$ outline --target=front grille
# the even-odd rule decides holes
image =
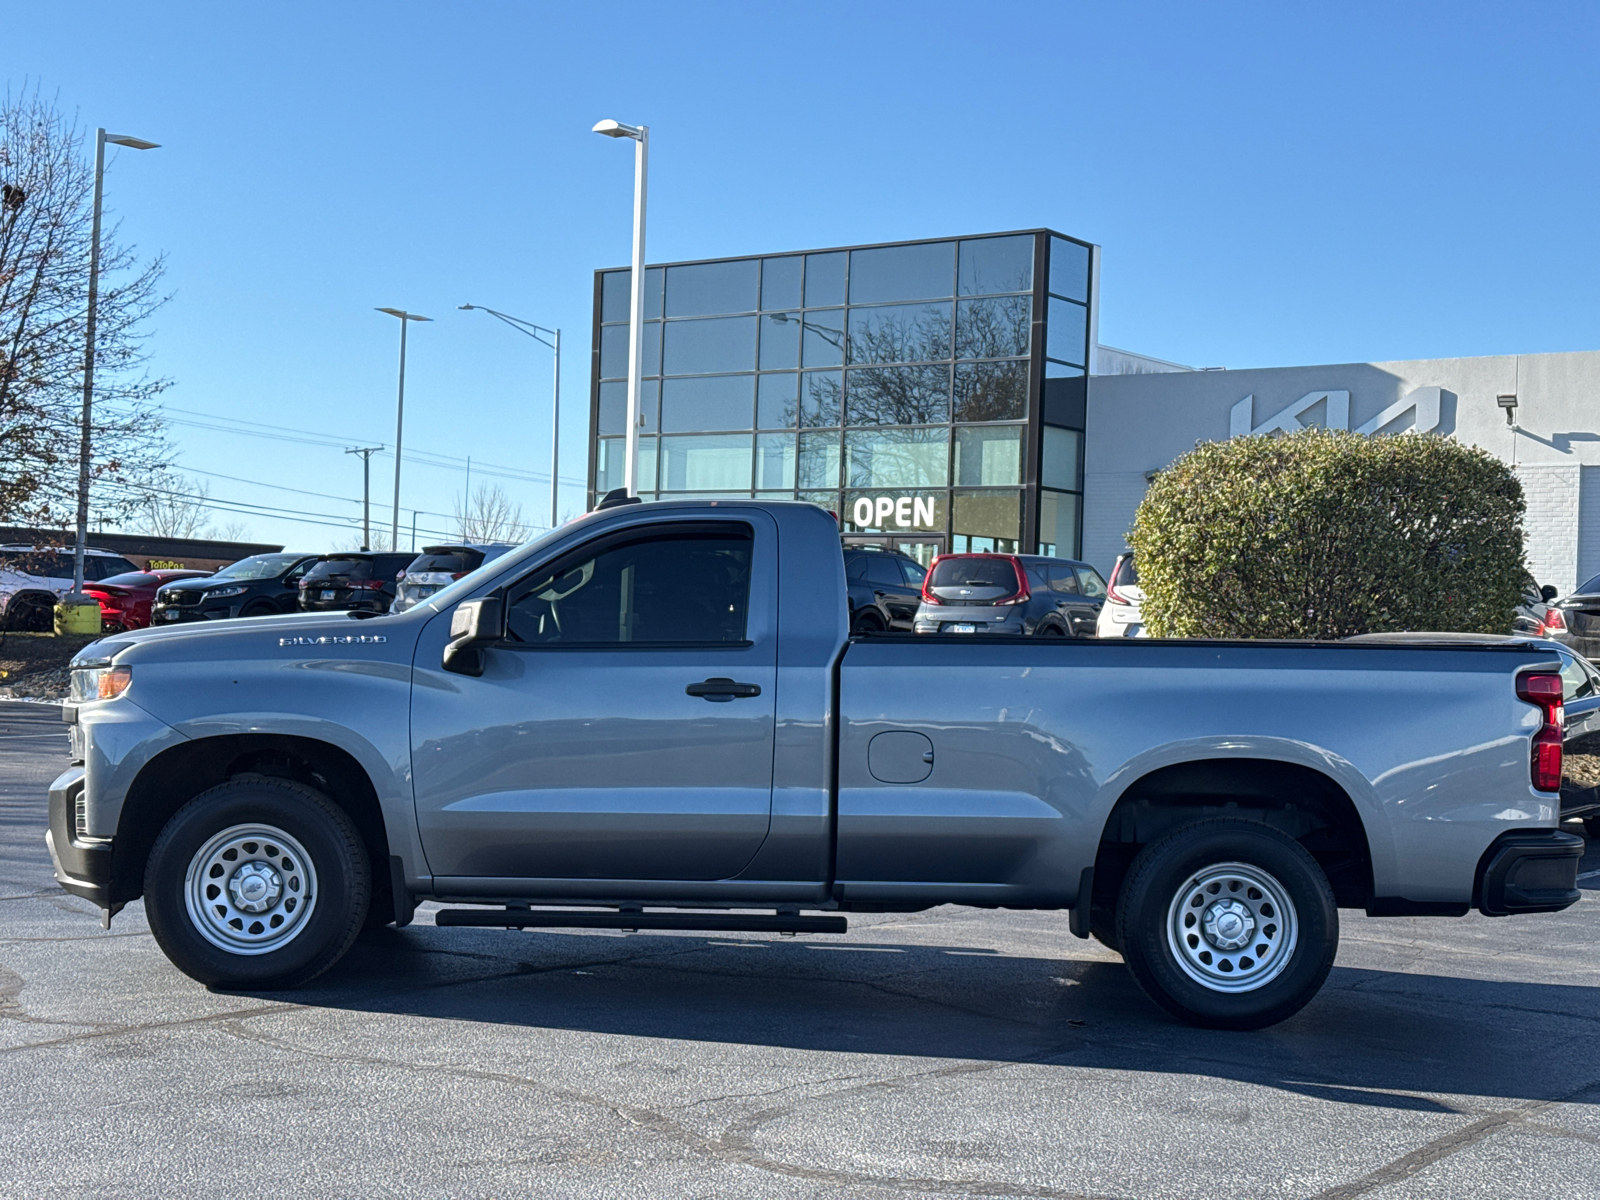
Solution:
[[[186,590],[164,596],[161,600],[162,604],[169,607],[191,607],[199,604],[204,594],[200,592]]]

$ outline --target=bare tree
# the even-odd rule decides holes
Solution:
[[[527,540],[531,532],[529,524],[524,521],[520,505],[515,504],[499,484],[483,484],[476,488],[464,505],[458,496],[455,515],[462,542],[476,544],[501,542],[518,543]]]
[[[84,131],[35,90],[0,98],[0,519],[44,525],[67,524],[75,509],[93,201],[93,166]],[[142,262],[113,223],[102,229],[96,347],[92,478],[110,482],[139,479],[163,459],[163,423],[153,401],[169,382],[146,373],[147,321],[166,298],[159,290],[164,265],[160,256]],[[139,502],[136,493],[118,487],[111,496],[96,496],[96,509],[126,510]]]
[[[133,532],[160,537],[189,538],[205,538],[213,535],[210,522],[209,487],[205,483],[174,475],[162,476],[158,484],[146,485],[123,523]]]

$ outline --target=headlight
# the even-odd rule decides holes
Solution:
[[[70,674],[69,700],[73,703],[113,699],[123,694],[131,683],[131,666],[96,666],[84,668],[74,668]]]
[[[242,586],[234,586],[215,589],[206,591],[206,598],[211,599],[235,596],[243,594],[247,589]]]

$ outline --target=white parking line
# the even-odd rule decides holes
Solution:
[[[1595,878],[1600,876],[1600,870],[1596,870],[1577,875],[1577,881],[1582,881]]]

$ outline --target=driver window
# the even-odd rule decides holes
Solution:
[[[284,586],[297,586],[299,581],[306,573],[310,566],[314,565],[314,561],[308,561],[300,564],[287,573],[283,579]]]
[[[745,644],[753,539],[750,526],[730,523],[714,530],[674,531],[612,543],[598,553],[559,560],[552,568],[530,575],[511,590],[507,612],[507,628],[511,640],[536,645],[595,645]]]

